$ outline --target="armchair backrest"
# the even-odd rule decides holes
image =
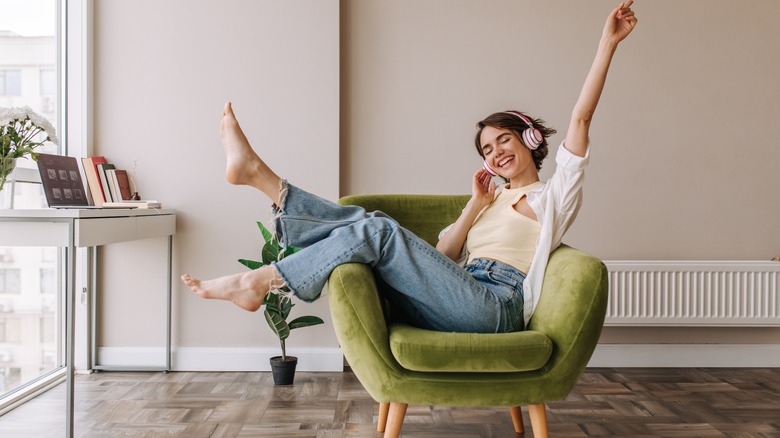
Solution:
[[[338,203],[342,205],[358,205],[369,211],[379,210],[387,214],[408,229],[435,247],[438,240],[438,235],[443,228],[455,222],[470,198],[470,195],[408,195],[380,194],[378,195],[354,195],[341,198]]]

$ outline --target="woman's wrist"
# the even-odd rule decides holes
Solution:
[[[485,206],[489,204],[489,200],[486,201],[483,196],[479,196],[473,195],[467,203],[464,209],[464,212],[472,213],[475,217]]]
[[[483,200],[484,196],[480,195],[472,195],[472,196],[469,200],[466,205],[466,209],[481,208],[484,202]]]
[[[620,41],[614,39],[603,35],[599,43],[599,49],[604,50],[611,53],[615,52]]]

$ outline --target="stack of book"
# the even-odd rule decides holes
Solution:
[[[83,167],[92,200],[94,206],[115,207],[122,206],[140,208],[161,208],[160,203],[156,201],[132,200],[135,190],[131,186],[131,180],[126,170],[118,169],[107,161],[104,156],[95,156],[82,159]]]

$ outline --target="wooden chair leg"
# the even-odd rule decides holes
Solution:
[[[548,438],[548,433],[546,411],[545,404],[529,405],[529,414],[534,435],[534,437],[543,438]]]
[[[397,438],[400,436],[400,432],[404,419],[408,404],[404,403],[400,403],[392,402],[390,406],[388,418],[388,425],[383,438]]]
[[[510,412],[514,426],[515,432],[520,434],[524,433],[524,427],[522,414],[522,410],[520,406],[510,407]]]
[[[379,406],[379,412],[377,428],[377,432],[384,432],[386,427],[390,405],[390,403],[386,402],[382,402]]]

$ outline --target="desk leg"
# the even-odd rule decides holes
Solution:
[[[173,235],[168,235],[168,242],[167,267],[167,310],[166,333],[166,364],[165,373],[169,372],[172,368],[171,334],[172,318],[172,255]]]
[[[75,246],[71,244],[74,240],[74,226],[71,222],[70,227],[70,244],[67,249],[66,286],[65,331],[66,339],[65,345],[66,349],[65,355],[66,367],[66,438],[72,438],[74,435],[74,362],[75,350],[74,346],[75,330],[75,300],[76,278],[75,259],[76,261]]]
[[[87,289],[89,293],[87,300],[87,307],[86,311],[88,316],[87,321],[88,344],[87,348],[88,354],[88,364],[87,369],[89,373],[93,372],[97,361],[96,344],[97,346],[97,331],[98,323],[97,319],[98,297],[96,292],[97,278],[97,265],[98,247],[94,246],[88,248],[89,278],[87,281]]]
[[[99,251],[99,247],[91,247],[92,253],[92,266],[93,270],[92,281],[92,291],[90,303],[91,327],[90,333],[92,342],[90,347],[91,367],[93,371],[111,370],[134,371],[162,371],[166,373],[172,369],[172,284],[173,278],[172,267],[173,245],[173,235],[169,235],[168,240],[166,274],[166,321],[165,366],[132,366],[112,365],[106,366],[98,363],[97,351],[98,347],[97,340],[97,332],[99,325],[99,320],[98,309],[100,306],[100,296],[97,286],[97,262]]]

